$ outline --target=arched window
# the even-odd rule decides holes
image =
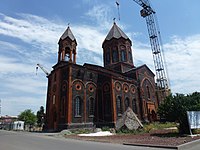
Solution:
[[[105,116],[111,116],[111,107],[110,94],[106,93],[105,95],[104,93],[104,110]]]
[[[55,104],[56,100],[56,96],[54,94],[53,96],[53,106]]]
[[[111,115],[111,100],[110,89],[110,85],[107,83],[106,82],[103,86],[103,106],[104,114],[106,117],[110,117]]]
[[[150,90],[148,85],[147,87],[147,96],[149,100],[150,98]]]
[[[118,58],[118,52],[115,48],[113,51],[112,49],[112,62],[114,63],[119,61]]]
[[[90,97],[89,100],[89,117],[93,117],[94,115],[94,107],[95,101],[93,97]]]
[[[106,63],[107,64],[111,63],[110,62],[110,51],[109,49],[106,53],[106,59],[105,57]]]
[[[65,97],[62,97],[61,102],[61,104],[60,108],[62,110],[60,110],[63,117],[65,114],[65,107],[66,109],[65,102]]]
[[[125,112],[127,109],[130,105],[129,98],[127,96],[124,103],[125,103]]]
[[[89,78],[92,79],[93,79],[93,75],[94,74],[90,73]]]
[[[132,109],[134,113],[137,113],[137,109],[136,100],[135,97],[132,102]]]
[[[122,108],[121,97],[119,95],[116,100],[117,110],[118,117],[119,116],[123,115],[122,114]]]
[[[130,50],[128,54],[129,60],[129,62],[132,62],[132,55]]]
[[[123,50],[121,52],[121,61],[126,61],[126,52],[127,51]]]
[[[69,47],[65,47],[65,61],[69,61],[70,55],[69,57],[70,49]]]
[[[78,95],[75,99],[75,106],[74,104],[75,110],[74,108],[75,112],[75,117],[77,117],[81,116],[81,109],[82,111],[81,106],[81,99]]]

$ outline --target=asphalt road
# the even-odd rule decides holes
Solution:
[[[117,144],[102,143],[96,142],[83,141],[77,140],[54,137],[47,136],[43,134],[39,134],[22,132],[17,132],[0,130],[0,150],[165,150],[160,148],[138,147],[132,146],[128,146]]]

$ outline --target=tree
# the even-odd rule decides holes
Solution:
[[[32,109],[28,109],[22,112],[18,115],[19,120],[21,120],[25,122],[25,125],[30,125],[31,126],[35,124],[37,119],[35,114],[30,110]]]
[[[160,118],[164,118],[167,121],[175,121],[179,123],[179,131],[181,134],[188,133],[189,133],[189,127],[187,117],[187,111],[200,111],[200,93],[196,92],[193,93],[189,95],[180,94],[172,95],[168,96],[159,107],[158,109],[158,113],[160,117]]]
[[[39,127],[43,127],[42,126],[44,123],[44,116],[45,118],[44,108],[45,107],[41,106],[39,111],[37,111],[37,124]]]

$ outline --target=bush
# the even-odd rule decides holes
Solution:
[[[200,111],[200,93],[196,92],[192,93],[194,94],[188,95],[180,94],[172,95],[168,96],[159,107],[158,109],[158,113],[160,117],[160,118],[164,119],[163,118],[167,121],[175,122],[173,121],[175,121],[179,123],[179,132],[182,134],[188,134],[189,132],[189,127],[187,117],[187,111]]]

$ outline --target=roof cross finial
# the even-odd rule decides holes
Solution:
[[[113,22],[115,23],[116,18],[113,18]]]
[[[70,24],[71,23],[68,23],[68,28]]]

